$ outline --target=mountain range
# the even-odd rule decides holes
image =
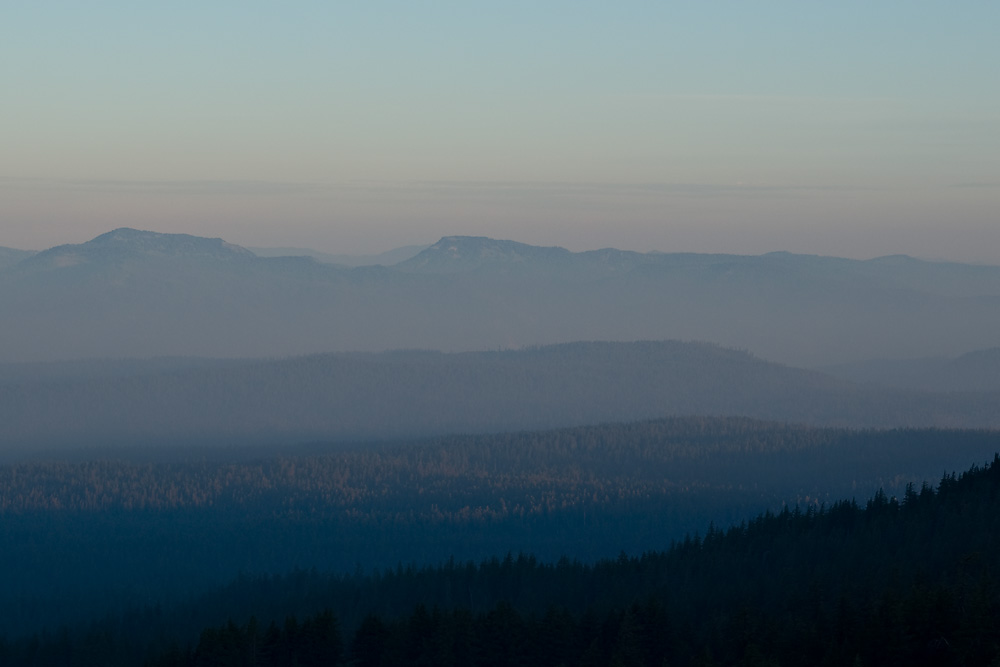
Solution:
[[[584,340],[702,340],[753,351],[768,359],[801,366],[850,364],[869,359],[948,357],[995,346],[1000,337],[1000,267],[925,261],[899,255],[864,261],[778,252],[756,256],[677,253],[641,253],[611,249],[582,252],[476,237],[447,237],[394,265],[342,266],[303,256],[264,257],[222,240],[119,228],[83,244],[58,246],[38,253],[6,250],[0,254],[0,362],[163,356],[274,357],[338,351],[373,351],[416,348],[456,351],[501,349]]]

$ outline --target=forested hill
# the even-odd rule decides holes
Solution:
[[[1000,657],[995,635],[1000,616],[996,567],[1000,553],[1000,457],[961,475],[946,474],[937,486],[911,486],[896,498],[879,491],[866,502],[842,501],[826,507],[791,508],[759,515],[725,531],[711,527],[668,548],[587,564],[567,559],[545,563],[529,555],[501,555],[476,563],[451,561],[435,567],[401,567],[342,576],[303,571],[276,577],[247,577],[172,609],[153,606],[75,630],[0,643],[3,664],[140,664],[167,666],[235,664],[396,665],[805,665],[987,665]],[[199,635],[191,624],[214,617],[213,621]]]
[[[8,449],[134,443],[233,443],[410,437],[435,434],[547,428],[678,415],[730,415],[838,426],[892,426],[992,427],[1000,425],[997,394],[942,395],[863,387],[817,373],[763,361],[745,352],[704,344],[671,341],[626,343],[572,343],[513,351],[447,354],[415,351],[374,354],[331,354],[271,361],[190,362],[119,362],[29,366],[0,366],[0,439]]]
[[[727,531],[711,530],[701,539],[686,540],[667,551],[603,561],[591,567],[566,561],[547,565],[525,556],[455,567],[389,572],[386,576],[329,582],[330,606],[325,613],[303,617],[303,628],[328,628],[327,634],[299,632],[296,622],[266,630],[256,623],[207,628],[187,651],[167,653],[149,664],[164,667],[206,666],[223,657],[245,656],[259,642],[262,664],[279,665],[283,656],[296,656],[306,664],[414,665],[718,665],[878,665],[890,667],[987,665],[1000,660],[996,631],[1000,618],[996,568],[1000,549],[1000,457],[989,465],[943,478],[937,488],[910,489],[900,500],[878,493],[863,506],[848,500],[818,511],[789,510],[760,516]],[[343,640],[332,607],[343,598],[420,600],[409,614],[369,615],[361,625],[350,625]],[[435,590],[467,592],[470,601],[429,596]],[[247,580],[235,588],[247,593],[255,587]],[[290,577],[285,585],[302,585]]]
[[[308,447],[273,455],[187,459],[164,462],[118,460],[28,461],[0,466],[0,635],[17,636],[66,623],[76,624],[153,601],[167,606],[229,580],[239,573],[277,573],[299,568],[344,573],[363,567],[393,568],[399,563],[431,564],[522,551],[551,562],[563,556],[588,562],[620,553],[667,549],[671,541],[716,525],[724,528],[768,509],[778,511],[786,504],[816,509],[844,498],[865,498],[879,489],[902,498],[907,484],[937,480],[942,472],[989,459],[1000,445],[998,432],[933,430],[859,431],[808,428],[740,419],[685,418],[535,432],[437,438],[380,447]],[[250,603],[200,605],[209,615],[190,614],[203,624],[224,622],[228,615],[245,622]],[[337,610],[344,622],[357,623],[369,607]]]

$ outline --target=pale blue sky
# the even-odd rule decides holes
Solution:
[[[862,257],[893,253],[1000,263],[1000,2],[883,2],[529,2],[466,2],[351,3],[175,2],[28,2],[0,4],[0,245],[40,248],[60,242],[80,242],[118,225],[216,236],[247,245],[302,245],[334,252],[370,252],[455,234],[479,234],[580,249],[599,247],[755,253],[778,249]]]

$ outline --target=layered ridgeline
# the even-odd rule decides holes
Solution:
[[[814,372],[763,361],[747,353],[708,344],[669,342],[573,343],[514,351],[461,353],[407,352],[327,354],[271,361],[174,359],[0,365],[0,454],[16,455],[32,450],[113,445],[293,443],[312,440],[391,439],[437,434],[547,428],[678,415],[736,415],[820,425],[894,427],[901,426],[1000,427],[1000,393],[933,394],[858,385]]]
[[[781,253],[751,256],[627,252],[611,249],[579,253],[482,238],[448,237],[395,265],[354,267],[326,263],[310,257],[262,257],[221,240],[120,229],[78,245],[63,246],[0,261],[0,360],[17,361],[94,357],[203,356],[214,357],[285,356],[319,352],[422,348],[452,351],[492,349],[582,340],[700,339],[754,351],[767,358],[797,365],[835,364],[873,358],[951,356],[992,346],[1000,339],[1000,267],[929,262],[898,256],[862,261]],[[416,250],[405,248],[398,254],[371,258],[386,263]]]
[[[7,540],[1,549],[0,660],[6,665],[138,664],[155,655],[157,665],[290,664],[433,665],[800,665],[984,665],[997,658],[996,625],[1000,618],[995,567],[1000,546],[1000,460],[986,454],[996,434],[945,431],[861,433],[793,428],[738,420],[682,420],[471,439],[450,439],[393,449],[231,464],[25,464],[0,468],[8,493],[0,512]],[[932,474],[936,489],[912,471],[946,469],[958,459],[984,460],[994,463],[961,476]],[[184,591],[238,565],[244,575],[179,602]],[[700,534],[670,542],[679,516],[697,522]],[[66,621],[70,629],[25,637],[24,629]],[[282,577],[254,574],[290,561],[303,567]],[[704,512],[712,501],[732,511],[711,525]],[[47,494],[35,494],[25,475],[44,480]],[[790,500],[783,510],[761,497],[771,493]],[[365,566],[339,566],[352,555]],[[595,554],[611,556],[592,565],[586,561]]]
[[[376,254],[365,255],[347,254],[330,254],[306,248],[286,247],[248,247],[258,257],[309,257],[323,263],[352,267],[379,265],[384,266],[390,266],[411,258],[429,246],[404,246],[399,248]]]
[[[0,271],[12,266],[36,253],[28,251],[4,247],[0,247]]]
[[[822,371],[831,375],[859,383],[870,383],[893,387],[925,391],[950,391],[955,392],[1000,391],[1000,346],[989,349],[971,352],[952,358],[943,357],[908,359],[880,359],[823,367]]]

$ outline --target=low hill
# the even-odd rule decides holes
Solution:
[[[448,354],[422,351],[317,355],[270,361],[216,361],[194,360],[58,364],[0,366],[0,439],[10,451],[41,446],[62,447],[97,444],[209,442],[220,443],[401,438],[435,434],[547,428],[678,415],[736,415],[820,425],[1000,427],[996,394],[940,395],[864,387],[813,372],[764,361],[744,352],[702,343],[666,341],[627,343],[584,342],[508,351]]]

